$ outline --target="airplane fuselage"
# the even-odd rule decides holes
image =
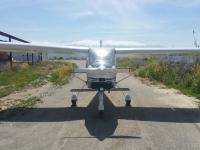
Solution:
[[[96,48],[94,49],[89,49],[88,57],[86,65],[87,68],[99,68],[99,69],[103,70],[106,68],[116,68],[116,64],[115,51],[114,49]],[[108,90],[108,91],[113,88],[115,88],[116,82],[116,73],[106,73],[103,71],[100,73],[87,73],[87,82],[88,88],[97,89],[103,88],[104,90]]]

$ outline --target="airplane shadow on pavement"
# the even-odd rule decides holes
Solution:
[[[197,108],[173,108],[151,107],[115,107],[113,103],[112,103],[104,93],[104,104],[105,108],[103,120],[98,118],[98,112],[97,107],[99,102],[98,99],[98,92],[87,107],[65,107],[59,108],[61,107],[47,108],[32,108],[24,115],[17,115],[16,117],[6,118],[1,119],[0,121],[6,122],[65,122],[79,120],[85,120],[85,126],[92,137],[75,137],[78,138],[96,138],[102,141],[106,138],[130,138],[137,139],[142,138],[135,136],[115,136],[113,135],[118,125],[118,119],[132,120],[139,121],[163,122],[180,123],[200,123],[200,110]],[[20,108],[14,108],[17,109],[22,109]],[[69,136],[65,138],[70,138]],[[7,112],[2,112],[5,113]]]

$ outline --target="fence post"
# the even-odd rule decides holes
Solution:
[[[10,52],[10,58],[9,56],[10,62],[11,68],[12,66],[12,52]],[[9,35],[9,42],[11,42],[11,37]]]
[[[32,55],[32,66],[34,64],[33,59],[33,52]]]

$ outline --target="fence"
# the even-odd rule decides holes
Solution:
[[[13,53],[11,51],[9,55],[4,53],[3,55],[2,53],[2,59],[0,56],[0,61],[1,65],[3,62],[3,64],[7,62],[8,61],[10,61],[10,65],[12,66],[13,62],[22,62],[26,61],[29,64],[33,64],[37,62],[42,60],[42,53],[37,54],[21,53]],[[9,41],[1,40],[0,41],[5,42],[11,42],[12,39],[18,41],[25,43],[29,43],[29,42],[16,37],[0,31],[0,35],[5,37],[9,38]],[[7,56],[7,60],[6,58]]]

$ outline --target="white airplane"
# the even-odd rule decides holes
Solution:
[[[88,89],[72,89],[71,92],[79,92],[98,91],[99,95],[99,106],[98,104],[99,118],[101,119],[103,118],[104,110],[103,99],[103,95],[104,91],[129,91],[129,88],[116,88],[116,84],[123,80],[116,81],[116,73],[132,73],[137,70],[133,68],[123,68],[125,69],[116,68],[116,55],[129,54],[139,55],[144,54],[150,55],[155,54],[163,54],[167,55],[172,54],[200,54],[200,48],[116,48],[110,49],[102,47],[98,48],[81,47],[65,46],[47,46],[41,45],[12,43],[4,42],[0,42],[0,51],[7,52],[15,52],[38,53],[49,53],[72,54],[80,54],[80,53],[88,55],[85,69],[83,68],[73,69],[69,71],[72,73],[87,73],[87,81],[84,82],[88,85]],[[72,94],[71,100],[73,106],[76,106],[77,96],[76,94]],[[125,99],[127,107],[129,106],[131,101],[131,96],[128,94],[126,94]]]

